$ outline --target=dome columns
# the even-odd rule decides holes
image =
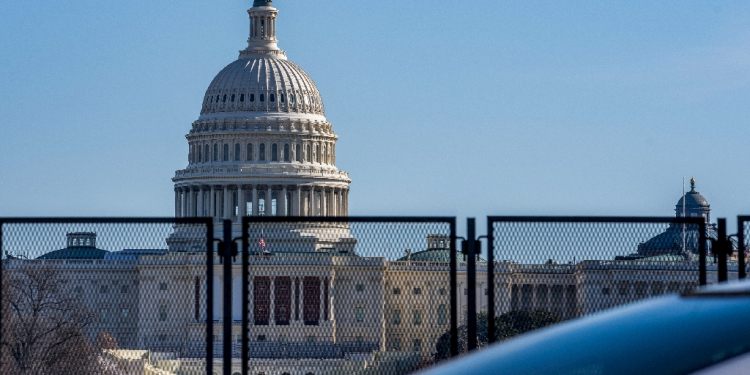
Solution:
[[[348,216],[348,188],[340,186],[297,184],[257,184],[253,185],[220,184],[216,185],[198,185],[180,186],[175,189],[175,217],[213,217],[217,220],[231,220],[237,222],[244,216]]]

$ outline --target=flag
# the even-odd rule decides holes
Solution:
[[[266,244],[262,236],[261,235],[259,242],[259,244],[263,250],[265,250]]]

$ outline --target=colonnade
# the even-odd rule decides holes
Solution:
[[[298,324],[294,322],[304,322],[309,315],[317,316],[317,323],[334,320],[333,299],[333,278],[320,276],[296,277],[288,277],[291,281],[290,301],[287,302],[290,308],[289,319],[289,324]],[[270,307],[268,314],[268,322],[255,319],[256,305],[263,302],[268,303],[269,301],[261,301],[260,296],[255,295],[254,286],[258,277],[251,277],[249,281],[249,290],[248,307],[250,324],[259,325],[276,325],[278,320],[283,320],[276,316],[276,277],[272,276],[268,285],[270,294]],[[306,279],[314,278],[319,280],[319,307],[305,316],[305,293],[304,280]],[[232,320],[237,321],[242,319],[241,277],[233,277],[231,281],[233,291],[232,296],[233,312]],[[223,312],[222,292],[224,279],[218,275],[214,277],[214,302],[213,307],[214,319],[221,319]],[[205,319],[204,313],[199,308],[200,304],[196,304],[196,319]],[[202,294],[196,290],[196,298],[203,298]],[[196,286],[201,285],[205,289],[205,280]]]
[[[201,185],[175,187],[175,217],[213,217],[218,220],[222,219],[235,220],[244,216],[348,216],[348,188],[312,185]]]

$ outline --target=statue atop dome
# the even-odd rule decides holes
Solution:
[[[271,0],[254,0],[253,7],[274,6],[273,5],[273,1]]]

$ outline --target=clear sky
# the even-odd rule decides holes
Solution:
[[[671,215],[682,191],[682,177],[696,177],[699,191],[711,202],[714,218],[750,214],[750,125],[750,1],[589,1],[405,0],[399,1],[277,0],[279,46],[316,81],[338,139],[337,164],[351,176],[350,211],[352,215],[560,215]],[[2,137],[0,168],[0,216],[174,215],[172,175],[187,164],[186,132],[199,114],[202,98],[212,78],[246,46],[250,0],[206,1],[0,0],[0,126]]]

